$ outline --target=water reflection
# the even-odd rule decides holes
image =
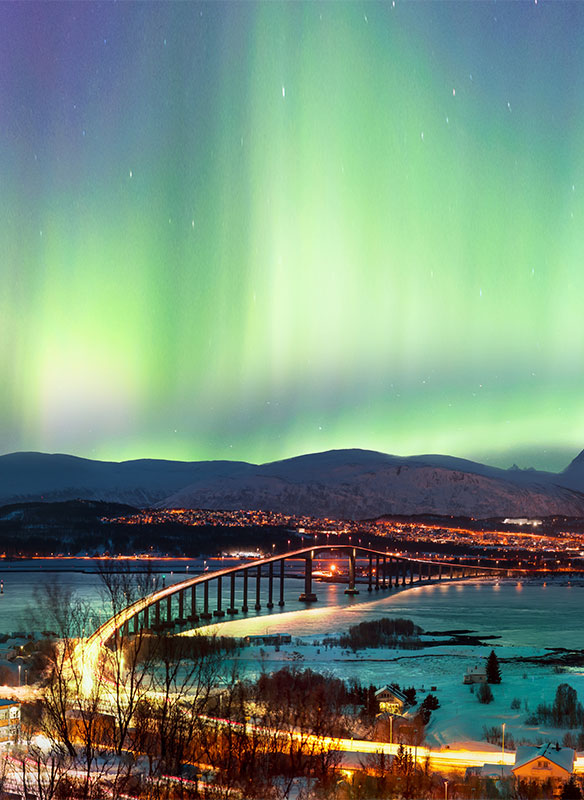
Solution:
[[[584,585],[574,581],[547,579],[544,584],[512,579],[492,583],[471,580],[461,583],[442,583],[368,593],[366,585],[359,585],[360,594],[352,597],[344,594],[345,585],[315,582],[318,602],[308,609],[300,610],[298,599],[303,583],[300,577],[286,579],[285,608],[263,609],[258,619],[253,612],[225,622],[220,627],[222,633],[240,635],[264,631],[267,624],[273,632],[285,632],[295,636],[320,636],[337,633],[360,621],[390,616],[409,618],[426,630],[442,630],[457,627],[475,631],[480,635],[499,635],[498,643],[561,648],[567,640],[573,648],[584,648],[584,630],[581,625],[581,610],[584,597]],[[26,628],[27,610],[34,601],[34,587],[39,585],[41,575],[51,584],[58,582],[92,604],[96,619],[104,613],[100,579],[95,571],[79,572],[79,560],[64,572],[51,572],[49,561],[38,561],[33,564],[21,562],[2,563],[0,576],[4,581],[5,591],[0,597],[0,633]],[[203,561],[192,560],[187,563],[152,563],[153,568],[165,571],[167,586],[203,570]],[[236,605],[242,607],[242,588],[237,584]],[[215,602],[215,587],[212,583],[209,594],[211,608]],[[558,630],[557,621],[561,614],[562,630]]]

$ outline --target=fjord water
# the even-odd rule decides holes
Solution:
[[[353,598],[344,594],[345,584],[313,582],[319,600],[306,610],[297,600],[304,584],[299,577],[286,577],[285,609],[278,609],[279,583],[274,581],[275,609],[265,609],[266,578],[262,578],[262,610],[259,619],[253,611],[245,616],[239,614],[220,628],[222,633],[240,636],[248,633],[285,632],[297,636],[320,636],[342,632],[356,622],[390,616],[410,618],[426,631],[471,630],[481,636],[498,635],[497,643],[513,646],[584,648],[584,630],[581,624],[581,611],[584,598],[584,583],[563,577],[545,582],[509,579],[497,582],[469,581],[417,586],[405,590],[368,593],[365,585],[359,585],[360,594]],[[89,602],[93,612],[91,624],[96,626],[105,613],[103,586],[95,562],[84,559],[51,560],[50,558],[0,563],[0,572],[5,591],[0,595],[0,634],[26,629],[31,608],[40,602],[38,591],[45,584],[56,585]],[[178,561],[149,559],[147,564],[159,586],[163,574],[166,585],[179,582],[206,569],[213,571],[236,563],[227,559]],[[251,609],[255,600],[255,578],[249,577],[249,604]],[[239,579],[236,585],[236,606],[242,606],[242,587]],[[145,562],[130,562],[129,566],[137,572],[146,570]],[[228,581],[223,582],[223,609],[228,606]],[[210,586],[210,609],[215,608],[215,583]],[[294,573],[300,576],[300,565]],[[202,589],[197,600],[202,602]]]

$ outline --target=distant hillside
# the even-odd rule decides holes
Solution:
[[[478,517],[537,515],[584,516],[584,455],[580,455],[560,474],[518,469],[503,470],[462,459],[436,455],[400,457],[365,450],[339,450],[307,455],[261,465],[230,461],[186,462],[142,460],[117,463],[94,461],[63,455],[17,453],[0,457],[0,504],[38,500],[67,500],[78,498],[121,503],[142,507],[153,506],[222,509],[265,509],[286,513],[356,519],[370,518],[388,514],[449,514]]]
[[[142,553],[195,557],[203,553],[260,549],[268,551],[274,541],[285,541],[292,536],[288,530],[274,526],[252,526],[237,528],[232,526],[188,525],[171,519],[158,523],[134,525],[112,521],[121,516],[131,516],[138,510],[124,505],[94,501],[73,500],[57,502],[37,502],[0,506],[0,553],[8,557],[58,554],[71,555],[135,554]]]

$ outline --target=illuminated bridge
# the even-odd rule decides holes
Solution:
[[[126,607],[98,628],[86,643],[87,647],[99,647],[115,636],[128,636],[142,631],[163,632],[177,632],[229,616],[272,608],[285,606],[284,583],[292,578],[303,578],[303,590],[298,599],[303,606],[317,601],[314,584],[313,563],[317,555],[347,558],[348,565],[348,580],[345,594],[354,595],[363,590],[369,592],[386,592],[414,585],[481,577],[509,576],[509,570],[438,561],[410,558],[360,546],[326,544],[279,554],[213,572],[207,572],[153,592]],[[295,570],[294,577],[286,568],[287,562]],[[212,599],[209,592],[211,584],[215,584]],[[236,597],[240,599],[240,605],[236,605]]]

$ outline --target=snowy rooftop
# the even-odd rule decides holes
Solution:
[[[393,695],[397,699],[405,703],[408,702],[406,697],[404,693],[398,689],[389,685],[385,685],[380,689],[376,691],[375,696],[378,697],[385,693],[389,693]]]
[[[574,758],[575,754],[573,749],[569,748],[560,748],[549,743],[538,747],[521,746],[517,747],[514,769],[540,758],[545,758],[569,773],[573,773]]]

